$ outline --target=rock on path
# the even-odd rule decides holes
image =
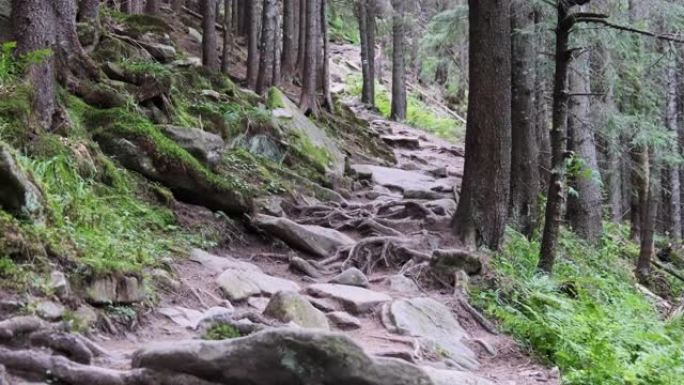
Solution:
[[[339,248],[351,246],[356,243],[353,239],[345,234],[335,230],[318,226],[308,225],[302,225],[286,218],[263,215],[257,215],[253,220],[254,225],[282,240],[293,247],[310,253],[321,258],[326,258],[334,255]]]
[[[348,310],[356,314],[366,313],[373,310],[375,307],[387,302],[391,301],[391,297],[387,294],[366,289],[354,286],[335,284],[316,284],[309,286],[308,291],[311,295],[318,297],[331,298],[341,303]]]
[[[388,317],[382,317],[392,323],[386,327],[400,334],[417,337],[421,340],[421,344],[440,355],[446,356],[463,369],[471,370],[477,368],[479,364],[475,355],[462,341],[466,336],[465,331],[452,314],[449,308],[433,299],[426,297],[416,297],[418,298],[396,300],[384,307],[383,311],[388,313]]]

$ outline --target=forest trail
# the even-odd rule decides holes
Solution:
[[[98,358],[96,365],[128,370],[134,352],[141,348],[165,342],[182,345],[181,340],[200,338],[206,331],[207,319],[227,318],[237,326],[251,331],[281,325],[299,327],[296,320],[289,323],[262,316],[269,303],[268,296],[283,288],[298,288],[304,299],[326,315],[331,330],[349,336],[373,356],[392,357],[444,371],[430,373],[444,381],[438,384],[500,385],[559,384],[558,372],[544,367],[531,358],[509,337],[487,331],[459,301],[452,288],[436,290],[400,273],[420,266],[403,265],[399,251],[404,244],[414,252],[430,255],[435,248],[450,248],[448,225],[456,206],[454,194],[460,184],[463,168],[463,148],[412,127],[386,120],[361,106],[352,104],[351,109],[394,149],[396,164],[383,166],[371,163],[351,163],[358,179],[351,197],[345,203],[304,201],[293,221],[312,226],[317,235],[321,227],[336,228],[360,244],[382,238],[399,240],[380,243],[384,258],[366,266],[365,275],[358,271],[339,281],[363,286],[328,285],[347,267],[336,258],[313,260],[310,253],[296,252],[278,241],[261,237],[247,240],[236,246],[210,253],[195,249],[189,259],[175,264],[174,269],[182,284],[182,288],[161,293],[159,308],[145,315],[136,331],[111,338],[102,337],[98,342],[111,355]],[[266,282],[260,291],[244,293],[244,288],[223,286],[221,276],[242,271],[256,271],[262,283],[276,276],[277,282]],[[374,218],[374,224],[389,223],[402,230],[395,234],[386,227],[345,226],[345,221]],[[378,245],[370,242],[360,255],[370,257]],[[293,260],[308,261],[308,269]]]

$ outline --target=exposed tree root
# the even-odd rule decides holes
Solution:
[[[32,346],[49,348],[55,352],[64,356],[75,362],[83,364],[90,364],[93,357],[93,353],[87,345],[78,336],[63,332],[55,332],[48,330],[44,330],[35,332],[30,335],[30,342]]]
[[[46,381],[55,381],[71,385],[125,385],[154,384],[152,378],[143,370],[138,369],[127,371],[121,371],[80,364],[61,356],[53,356],[37,350],[20,350],[14,351],[4,348],[0,348],[0,360],[10,373],[14,373],[22,377]]]

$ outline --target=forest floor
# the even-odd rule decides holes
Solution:
[[[397,162],[391,167],[371,166],[373,176],[354,192],[346,207],[353,207],[394,202],[400,209],[407,201],[428,204],[436,200],[403,198],[407,191],[434,191],[437,200],[450,200],[457,189],[463,172],[463,149],[460,144],[449,142],[409,126],[388,121],[348,99],[348,102],[359,118],[369,121],[372,129],[392,143]],[[182,284],[182,289],[160,293],[159,307],[145,315],[136,331],[106,337],[101,335],[98,341],[111,355],[100,359],[100,364],[121,369],[128,368],[132,352],[151,343],[174,341],[199,337],[198,332],[185,323],[192,323],[211,307],[227,306],[215,278],[224,270],[212,262],[191,257],[175,264],[172,268]],[[465,332],[464,345],[476,354],[480,366],[471,371],[477,376],[468,377],[466,384],[486,384],[485,379],[499,385],[556,384],[560,382],[557,369],[545,367],[508,336],[491,333],[464,308],[451,290],[417,286],[400,288],[390,284],[387,279],[398,272],[399,267],[390,267],[371,272],[368,276],[371,292],[389,295],[393,300],[417,297],[430,297],[447,306]],[[272,239],[246,234],[243,239],[230,247],[213,251],[213,261],[227,260],[247,262],[255,265],[268,275],[286,279],[304,289],[316,283],[326,283],[340,272],[331,269],[317,278],[310,278],[293,272],[287,260],[296,255],[307,257]],[[421,354],[413,337],[393,334],[384,325],[378,311],[358,315],[362,327],[355,330],[337,330],[350,336],[371,354],[405,357],[421,365],[453,369],[454,363],[440,355]],[[456,204],[450,204],[446,210],[446,214],[430,226],[430,230],[415,228],[407,220],[407,238],[418,232],[429,245],[423,248],[413,247],[416,251],[430,253],[435,247],[448,248],[453,242],[449,235],[448,218]],[[181,205],[179,212],[186,221],[211,221],[213,217],[209,211],[198,207]],[[245,302],[235,302],[231,304],[237,312],[263,311],[269,300],[262,297],[253,297]],[[367,238],[354,229],[346,233],[359,242]],[[308,223],[312,217],[304,213],[296,221]],[[368,165],[352,164],[361,174]],[[319,206],[338,207],[327,202],[319,202]],[[343,87],[343,83],[339,82],[334,87]],[[443,330],[447,334],[453,331]]]

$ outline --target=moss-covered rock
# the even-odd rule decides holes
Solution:
[[[125,167],[140,173],[147,178],[160,183],[169,188],[179,200],[204,206],[214,210],[220,210],[230,214],[243,214],[251,211],[252,207],[250,189],[239,177],[217,175],[210,171],[184,149],[166,137],[153,125],[147,120],[128,111],[118,109],[96,112],[92,117],[91,124],[99,125],[95,132],[95,139],[106,153],[120,162]]]
[[[0,208],[18,217],[26,218],[39,219],[43,216],[44,208],[42,191],[33,182],[30,177],[17,163],[11,150],[7,144],[0,142]]]

